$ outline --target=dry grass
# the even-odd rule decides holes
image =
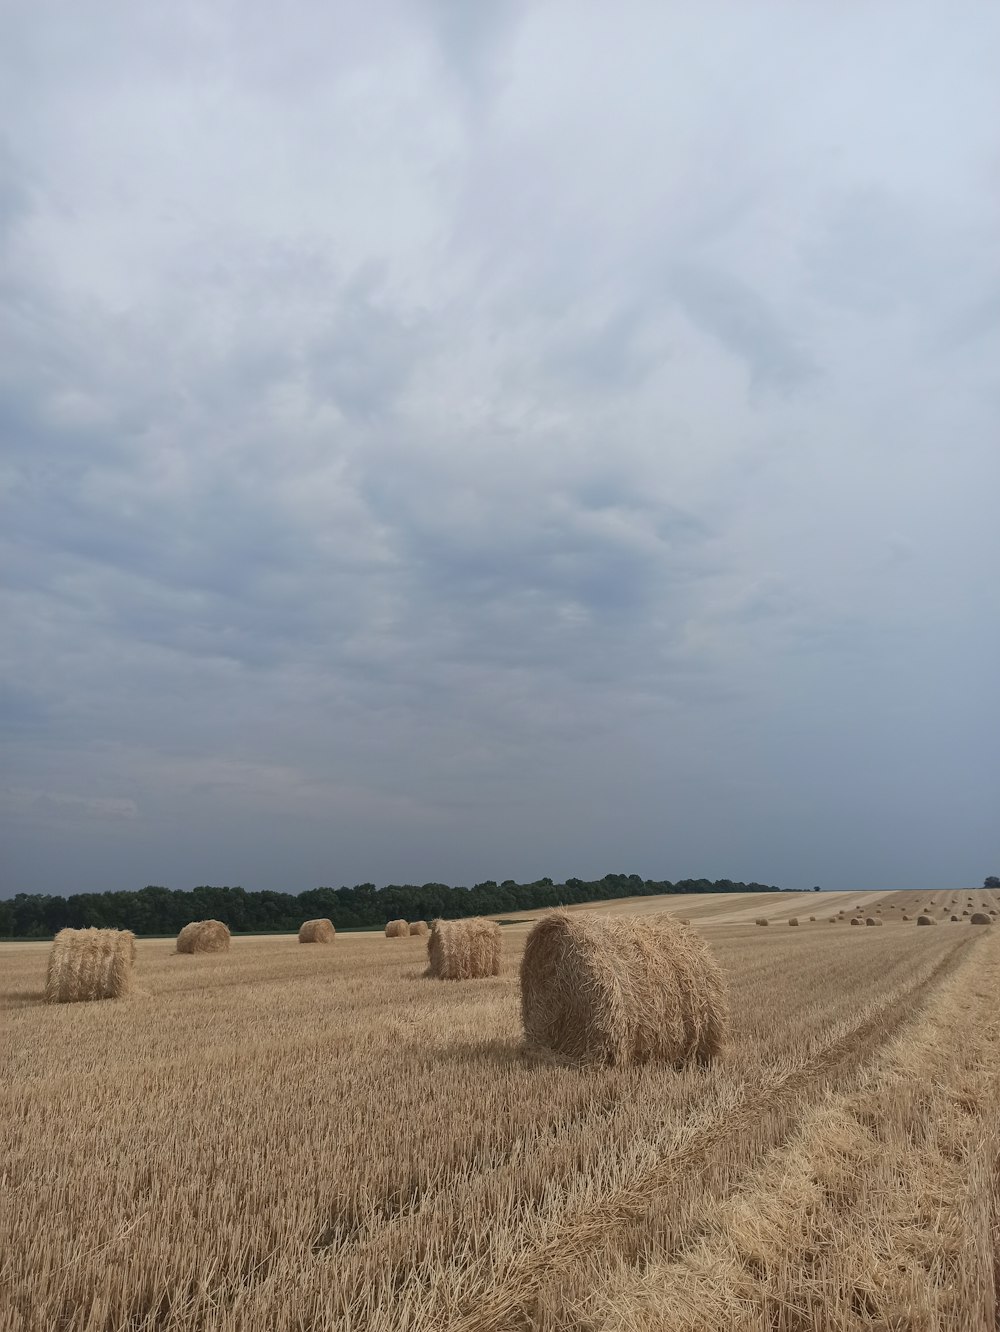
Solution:
[[[499,975],[502,955],[502,930],[496,922],[480,918],[467,918],[459,920],[436,920],[427,941],[428,963],[426,975],[439,979],[452,980],[483,979]]]
[[[725,1054],[709,1066],[569,1067],[523,1054],[516,976],[527,928],[504,929],[501,975],[466,986],[421,984],[415,947],[386,949],[379,935],[340,935],[336,960],[289,939],[235,940],[229,953],[178,965],[168,941],[139,941],[136,976],[151,997],[140,1004],[43,1004],[48,945],[0,945],[0,1121],[4,1126],[0,1195],[0,1332],[435,1332],[716,1332],[985,1332],[995,1326],[996,1173],[1000,1159],[1000,935],[991,929],[927,933],[890,926],[877,933],[757,931],[753,901],[734,899],[717,912],[741,921],[691,926],[708,940],[730,990],[732,1012]]]
[[[320,918],[305,921],[300,927],[298,934],[299,943],[331,943],[336,941],[336,930],[329,918]]]
[[[227,951],[230,946],[231,938],[229,928],[222,922],[210,919],[190,923],[183,927],[177,937],[175,951],[180,954],[215,953]]]
[[[95,928],[75,929],[65,928],[55,936],[49,957],[45,986],[45,1001],[51,1003],[67,1003],[119,998],[129,993],[133,987],[133,971],[136,953],[135,938],[133,932]]]

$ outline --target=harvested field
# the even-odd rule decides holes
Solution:
[[[44,1004],[48,944],[0,944],[0,1120],[6,1128],[0,1215],[0,1331],[287,1332],[305,1327],[376,1332],[638,1332],[831,1328],[985,1332],[995,1326],[994,1249],[1000,1145],[1000,933],[990,929],[928,932],[891,921],[881,931],[756,930],[757,902],[734,898],[691,922],[717,958],[730,992],[731,1016],[724,1055],[708,1066],[568,1067],[524,1053],[516,973],[530,924],[504,928],[501,975],[463,986],[423,982],[424,940],[388,947],[381,935],[339,933],[336,951],[300,947],[296,938],[233,939],[229,952],[178,963],[171,941],[138,941],[136,970],[141,1003]],[[783,924],[793,912],[781,902],[767,913]]]

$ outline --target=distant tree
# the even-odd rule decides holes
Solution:
[[[984,881],[984,888],[1000,888],[1000,877],[993,875],[986,877]]]
[[[815,892],[817,892],[821,891],[820,887],[821,886],[818,885],[814,886],[812,890]]]

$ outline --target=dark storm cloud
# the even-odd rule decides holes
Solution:
[[[725,21],[638,6],[610,19],[596,6],[468,7],[441,2],[364,13],[301,4],[279,25],[270,8],[72,13],[45,5],[6,16],[0,99],[0,414],[3,566],[4,890],[239,879],[249,885],[632,871],[880,887],[993,872],[995,786],[980,740],[1000,719],[986,663],[996,660],[995,383],[989,315],[996,284],[996,90],[982,54],[999,36],[978,10],[977,31],[832,12],[813,22],[732,8]],[[844,100],[837,61],[851,59],[852,94]]]

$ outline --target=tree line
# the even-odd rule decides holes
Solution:
[[[393,918],[412,920],[497,914],[624,897],[675,893],[776,892],[775,886],[726,880],[688,879],[677,882],[646,880],[637,875],[609,874],[592,882],[573,877],[558,885],[548,877],[526,884],[488,880],[469,888],[430,882],[420,886],[359,884],[353,887],[321,887],[296,894],[229,887],[200,886],[187,891],[152,885],[134,892],[81,893],[65,896],[21,893],[0,902],[0,937],[47,938],[66,926],[130,929],[141,935],[173,935],[191,920],[213,918],[223,921],[235,933],[296,931],[305,918],[329,917],[338,929],[380,927]]]

